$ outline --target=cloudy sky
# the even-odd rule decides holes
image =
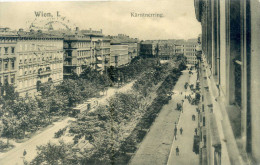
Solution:
[[[55,14],[57,11],[68,19],[81,29],[87,29],[91,28],[95,30],[103,29],[103,33],[107,35],[114,35],[121,33],[142,39],[181,39],[196,38],[201,32],[201,28],[200,23],[195,19],[194,0],[134,0],[110,1],[104,0],[97,2],[90,1],[86,2],[79,1],[67,2],[0,2],[0,27],[9,27],[13,29],[25,28],[29,26],[27,22],[32,22],[35,18],[35,11],[41,11]],[[131,17],[131,13],[144,13],[151,14],[149,13],[163,14],[163,18]]]

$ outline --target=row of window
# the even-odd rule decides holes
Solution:
[[[4,62],[0,61],[0,71],[2,71],[2,67],[4,71],[7,71],[11,69],[12,70],[16,69],[15,68],[15,61],[14,60],[10,60],[10,62],[8,61],[2,61]],[[11,66],[11,68],[8,67]],[[2,65],[3,63],[3,67]]]
[[[194,53],[186,52],[185,55],[193,56],[197,55]]]
[[[3,80],[2,81],[2,76],[0,76],[0,84],[2,85],[4,83],[14,84],[15,82],[15,74],[11,74],[13,75],[10,75],[10,82],[9,80],[9,76],[7,75],[3,76]]]
[[[18,86],[19,89],[23,88],[32,87],[30,86],[35,86],[38,80],[37,78],[30,78],[32,79],[23,80],[19,81]],[[55,73],[57,74],[52,74],[51,76],[53,80],[54,80],[62,79],[62,73]],[[50,77],[47,77],[42,79],[41,78],[42,82],[47,82],[49,78]]]
[[[38,60],[38,62],[42,61],[46,61],[53,60],[51,58],[47,57],[48,58],[42,57],[43,58],[38,57],[40,58],[35,58],[31,59],[33,58],[27,59],[23,59],[25,60],[20,59],[19,64],[24,64],[22,63],[27,64],[29,61],[29,63],[33,62],[37,62]],[[57,62],[63,60],[63,58],[57,58],[55,61]]]
[[[78,51],[78,56],[90,56],[91,55],[90,51]]]
[[[44,43],[38,42],[40,43],[26,43],[22,44],[22,42],[19,47],[19,51],[37,51],[48,50],[52,50],[63,49],[63,42],[57,42],[53,43],[49,42],[48,43]]]
[[[78,42],[76,46],[77,48],[81,48],[88,47],[89,49],[90,45],[90,42]]]
[[[15,52],[15,47],[0,47],[0,55],[4,54],[7,55],[11,53],[12,54],[16,53]]]
[[[38,68],[36,67],[28,67],[30,68],[19,69],[19,73],[20,77],[22,75],[35,74],[39,72],[37,72]],[[63,65],[64,64],[60,63],[58,64],[51,64],[49,68],[51,70],[62,69]]]
[[[195,49],[185,49],[185,51],[191,51],[195,52],[197,50]]]

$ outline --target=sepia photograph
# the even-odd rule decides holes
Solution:
[[[40,0],[0,0],[0,165],[260,165],[260,100],[260,39],[260,0],[56,0],[52,1]]]

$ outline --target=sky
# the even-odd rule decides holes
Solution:
[[[81,29],[87,29],[91,28],[94,30],[102,30],[105,35],[110,35],[125,34],[131,37],[143,40],[152,39],[182,39],[197,38],[201,31],[201,25],[195,18],[194,0],[121,0],[107,1],[109,0],[95,1],[91,0],[87,1],[45,2],[0,2],[0,27],[10,27],[11,29],[28,28],[28,22],[32,22],[35,18],[35,12],[41,11],[55,15],[57,11],[72,23]],[[160,14],[164,17],[133,17],[132,13]]]

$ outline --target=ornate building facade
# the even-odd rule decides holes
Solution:
[[[19,36],[16,48],[18,49],[16,51],[18,59],[17,64],[18,62],[17,75],[17,91],[22,95],[26,93],[32,93],[36,92],[40,84],[46,82],[51,81],[55,84],[62,82],[63,78],[63,38],[56,36],[45,34],[40,31],[34,32],[32,31],[28,33],[26,32],[19,32],[18,35]]]
[[[1,41],[0,40],[1,52],[1,73],[1,82],[3,83],[7,82],[13,85],[18,93],[22,96],[26,94],[26,93],[31,94],[35,93],[40,84],[46,82],[51,81],[55,84],[61,82],[63,79],[63,38],[43,33],[40,31],[36,32],[32,30],[29,32],[25,32],[21,29],[17,32],[11,32],[14,34],[12,36],[8,35],[0,35]]]
[[[17,34],[13,33],[5,33],[5,32],[0,34],[0,86],[2,86],[6,83],[13,84],[15,85],[17,80],[17,60],[16,47],[18,39],[18,38]]]

